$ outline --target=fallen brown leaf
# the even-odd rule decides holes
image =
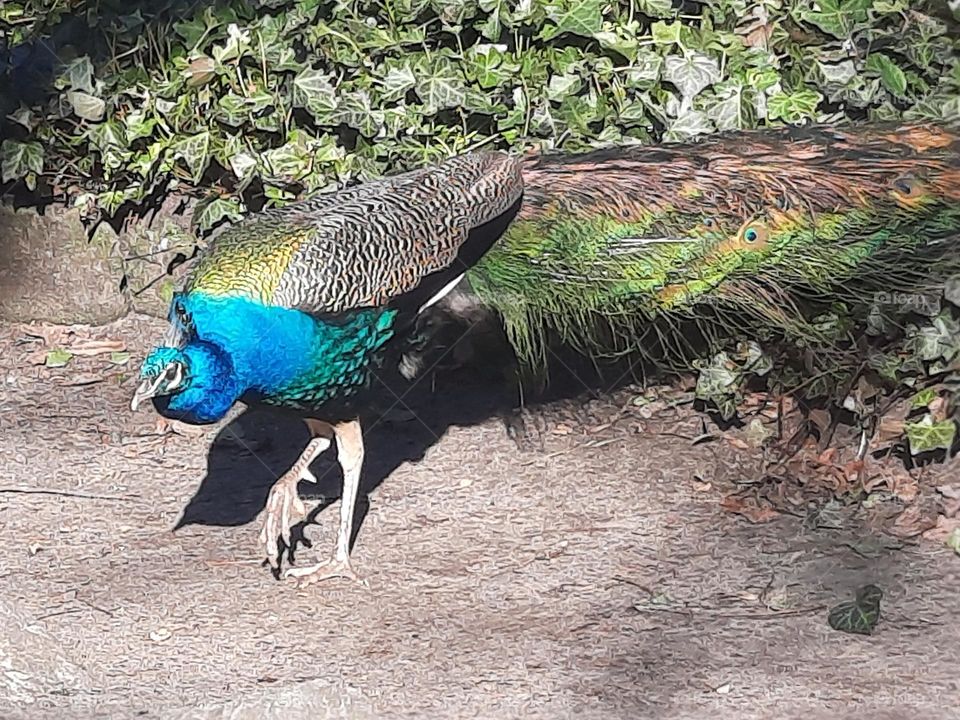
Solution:
[[[904,539],[918,536],[937,526],[939,516],[935,512],[931,513],[924,503],[915,502],[899,514],[889,530],[891,534]]]
[[[882,417],[878,423],[874,438],[877,443],[886,444],[897,442],[903,438],[905,426],[905,422],[902,418]]]
[[[928,409],[935,422],[942,422],[947,419],[949,412],[948,403],[947,399],[941,396],[936,396],[928,405]]]
[[[720,503],[721,507],[728,512],[741,515],[756,524],[766,523],[780,516],[778,511],[770,507],[762,506],[756,498],[750,497],[727,496]]]
[[[952,518],[960,513],[960,485],[943,485],[936,488],[937,492],[942,496],[943,514],[948,518]]]
[[[942,542],[958,528],[960,528],[960,518],[956,517],[950,518],[940,515],[937,519],[936,525],[922,533],[922,537],[926,540],[930,540],[936,542]]]
[[[823,465],[833,465],[836,456],[838,452],[838,448],[832,447],[823,451],[817,458],[817,462]]]

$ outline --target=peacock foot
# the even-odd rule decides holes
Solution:
[[[281,551],[278,542],[278,538],[282,539],[287,548],[291,547],[291,528],[306,517],[304,505],[297,491],[297,484],[302,479],[310,479],[299,473],[295,475],[291,471],[280,478],[271,488],[266,505],[264,518],[259,536],[259,543],[271,567],[275,569],[279,568]]]
[[[542,423],[542,418],[536,416],[523,408],[514,408],[504,413],[502,417],[507,436],[514,442],[518,450],[522,452],[543,452],[544,448]]]
[[[311,566],[300,568],[290,568],[284,573],[284,577],[296,579],[298,586],[303,587],[313,583],[335,578],[343,578],[362,585],[366,585],[366,581],[362,579],[351,567],[349,558],[339,560],[335,557],[325,561]]]

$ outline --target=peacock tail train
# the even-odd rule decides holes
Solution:
[[[815,343],[821,331],[798,307],[807,301],[866,309],[880,293],[927,294],[960,269],[960,138],[956,127],[925,125],[877,125],[865,127],[766,130],[717,136],[697,143],[602,150],[578,156],[551,155],[527,158],[522,168],[525,195],[520,212],[505,234],[467,275],[473,293],[499,313],[522,367],[537,375],[544,369],[550,337],[593,356],[647,350],[655,345],[668,357],[690,358],[680,327],[694,324],[706,338],[719,338],[739,330],[758,326]]]

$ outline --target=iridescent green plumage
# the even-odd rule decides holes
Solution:
[[[816,298],[865,306],[877,291],[921,292],[960,269],[960,138],[952,129],[929,126],[875,126],[871,128],[761,131],[716,137],[703,142],[653,148],[623,148],[584,155],[531,158],[524,167],[525,200],[517,220],[468,277],[480,299],[499,310],[521,362],[533,371],[543,367],[548,334],[591,354],[645,349],[643,339],[653,320],[697,323],[707,335],[718,335],[754,324],[816,339],[817,331],[796,309],[797,300]]]

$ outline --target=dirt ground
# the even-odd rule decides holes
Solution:
[[[630,387],[599,400],[576,399],[554,410],[588,418],[584,424],[547,421],[542,450],[519,451],[497,419],[465,400],[468,389],[454,384],[423,388],[414,413],[396,412],[369,430],[365,482],[370,494],[352,556],[368,587],[335,581],[302,589],[275,579],[257,557],[258,518],[271,482],[293,460],[305,435],[298,422],[250,412],[229,428],[213,428],[195,436],[159,431],[153,410],[129,411],[135,369],[147,342],[162,332],[159,322],[133,318],[73,336],[119,340],[133,356],[125,366],[103,353],[74,357],[63,369],[37,365],[65,330],[0,327],[0,624],[0,718],[624,718],[956,718],[960,712],[960,559],[936,542],[896,543],[856,522],[823,527],[789,515],[758,525],[720,509],[721,489],[710,480],[721,471],[750,473],[750,450],[731,460],[710,443],[690,444],[702,430],[700,416],[685,408],[641,421],[622,412]],[[883,618],[872,636],[847,635],[829,629],[825,608],[847,598],[865,582],[884,589]],[[314,547],[297,550],[300,563],[331,547],[335,524],[335,505],[305,530]],[[313,496],[336,497],[339,481],[318,462],[321,485]]]

